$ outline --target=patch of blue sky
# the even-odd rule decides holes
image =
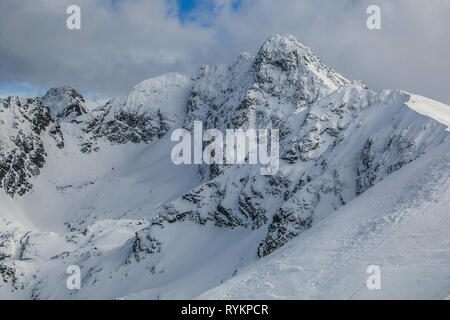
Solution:
[[[39,88],[23,83],[3,83],[1,84],[0,85],[0,96],[1,98],[5,98],[9,96],[32,97],[41,96],[44,91],[46,90]]]
[[[182,24],[191,23],[198,23],[206,27],[210,26],[213,22],[214,18],[217,14],[217,10],[221,10],[213,0],[166,0],[169,6],[168,15],[172,14],[174,11],[174,3],[177,8],[177,16]],[[119,4],[125,3],[128,1],[145,1],[143,0],[109,0],[111,7],[115,10],[120,10]],[[230,4],[231,10],[238,11],[242,6],[243,0],[231,0]]]
[[[217,10],[220,9],[213,1],[203,0],[176,0],[178,7],[178,17],[181,23],[195,22],[199,22],[203,26],[207,27],[212,24],[214,18],[217,14]],[[233,0],[230,4],[231,10],[238,11],[242,6],[242,0]],[[206,16],[208,19],[204,20]]]

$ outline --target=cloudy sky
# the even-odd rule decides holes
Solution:
[[[424,95],[450,104],[450,1],[442,0],[211,0],[0,0],[0,97],[10,94],[31,95],[42,94],[50,87],[70,84],[94,99],[118,96],[129,90],[140,81],[167,72],[175,71],[193,75],[201,64],[229,63],[240,53],[244,51],[255,54],[262,42],[272,33],[292,34],[302,43],[312,48],[324,62],[348,78],[362,80],[374,89],[398,88]],[[366,9],[372,3],[381,7],[382,29],[370,31],[366,26]],[[67,7],[73,3],[81,7],[81,30],[66,29]]]

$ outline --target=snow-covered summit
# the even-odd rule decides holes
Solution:
[[[87,113],[86,102],[85,98],[75,89],[69,86],[62,86],[64,87],[53,88],[49,89],[46,94],[42,97],[41,102],[43,106],[49,107],[52,117],[57,118],[75,118],[82,115]]]
[[[310,48],[303,45],[292,35],[282,36],[278,34],[274,34],[265,41],[259,51],[256,57],[256,65],[261,68],[260,72],[266,71],[269,76],[273,68],[268,69],[267,65],[281,69],[289,81],[301,80],[303,86],[308,86],[310,82],[319,87],[323,86],[327,88],[329,92],[350,82],[349,81],[322,63],[318,57],[313,52]]]
[[[92,113],[93,119],[89,121],[86,131],[90,132],[96,137],[100,138],[104,137],[113,143],[140,142],[148,142],[165,135],[177,122],[184,119],[185,104],[191,90],[192,84],[191,79],[183,75],[175,73],[171,73],[141,82],[127,95],[111,100],[102,107],[97,109]]]
[[[322,63],[312,50],[299,43],[293,36],[287,36],[273,35],[264,42],[256,56],[245,53],[241,54],[231,65],[203,66],[194,82],[192,94],[188,103],[187,117],[185,123],[185,127],[190,128],[194,119],[204,119],[205,127],[252,127],[256,128],[271,127],[286,131],[283,124],[294,111],[312,104],[322,97],[351,82]]]
[[[115,99],[111,103],[111,111],[114,113],[119,111],[132,112],[138,114],[142,114],[148,112],[154,112],[158,110],[164,113],[168,113],[176,115],[181,115],[184,111],[184,104],[190,91],[191,82],[190,78],[178,73],[170,73],[143,81],[134,87],[132,91],[125,96]]]

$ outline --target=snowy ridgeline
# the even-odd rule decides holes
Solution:
[[[450,243],[448,215],[450,107],[429,99],[397,90],[374,92],[360,82],[349,81],[320,62],[316,55],[293,38],[274,35],[264,43],[256,56],[242,54],[230,66],[203,66],[195,79],[172,73],[142,82],[128,95],[97,106],[70,87],[51,89],[43,98],[27,99],[11,97],[0,102],[0,298],[134,298],[145,299],[196,298],[447,298],[450,294]],[[271,176],[260,175],[261,165],[175,165],[171,160],[171,131],[180,128],[193,129],[194,121],[201,121],[205,129],[278,129],[280,137],[280,160],[278,173]],[[367,265],[381,265],[383,290],[368,291],[365,285]],[[72,265],[80,266],[82,289],[68,291],[66,268]]]

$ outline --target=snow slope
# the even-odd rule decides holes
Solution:
[[[413,110],[419,113],[429,117],[447,126],[447,130],[450,130],[450,107],[437,101],[431,99],[416,95],[410,94],[411,98],[406,104]]]
[[[449,237],[450,219],[450,144],[446,143],[388,177],[360,196],[336,211],[326,219],[320,221],[283,248],[271,255],[240,271],[236,277],[198,297],[202,299],[446,299],[450,291],[450,241]],[[366,281],[369,276],[366,272],[368,265],[379,265],[381,269],[381,290],[369,290],[366,285]]]

